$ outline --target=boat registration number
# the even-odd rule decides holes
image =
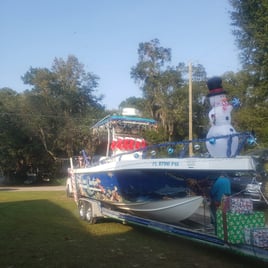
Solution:
[[[179,162],[177,161],[153,161],[152,164],[152,166],[157,167],[168,167],[179,166]]]

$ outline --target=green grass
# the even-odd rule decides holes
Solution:
[[[76,206],[72,199],[67,199],[64,192],[22,192],[0,191],[0,267],[9,268],[32,267],[36,268],[41,267],[49,268],[56,267],[62,268],[67,267],[81,268],[86,267],[123,267],[160,268],[186,267],[205,268],[242,267],[267,267],[267,265],[257,261],[232,254],[228,252],[205,245],[136,226],[126,225],[110,220],[104,220],[96,224],[91,225],[79,219]]]

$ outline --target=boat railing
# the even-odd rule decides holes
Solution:
[[[244,132],[242,133],[237,133],[226,135],[217,136],[208,138],[179,141],[171,142],[166,142],[157,144],[149,145],[143,148],[138,149],[120,153],[110,156],[103,156],[95,157],[95,159],[90,159],[86,154],[84,150],[82,151],[82,155],[78,157],[74,157],[73,162],[76,163],[74,166],[81,167],[88,167],[100,164],[117,161],[126,160],[164,158],[178,158],[189,157],[189,145],[192,144],[194,149],[194,153],[193,157],[211,158],[212,157],[208,152],[206,148],[206,143],[215,144],[219,140],[223,139],[227,139],[226,157],[230,158],[235,157],[239,155],[246,144],[253,145],[257,142],[251,132]],[[238,145],[235,153],[231,156],[231,150],[233,139],[238,136]]]
[[[129,154],[134,154],[137,152],[143,152],[143,158],[151,158],[168,157],[181,158],[189,156],[189,145],[192,144],[195,151],[195,157],[200,157],[211,158],[211,157],[206,148],[206,143],[208,142],[214,144],[219,140],[223,139],[227,139],[226,157],[237,157],[245,146],[245,144],[253,145],[257,142],[255,138],[251,132],[244,132],[242,133],[238,133],[226,135],[217,136],[209,138],[188,140],[181,141],[167,142],[157,144],[149,145],[143,148],[122,153],[116,155],[111,157],[118,157],[123,156]],[[233,155],[231,156],[231,152],[232,142],[234,137],[238,137],[238,144],[237,149]]]

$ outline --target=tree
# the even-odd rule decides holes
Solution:
[[[241,71],[237,73],[229,72],[224,74],[223,78],[224,84],[224,88],[226,88],[230,97],[238,97],[241,102],[241,107],[235,110],[232,114],[232,120],[233,124],[237,131],[254,131],[257,137],[258,142],[260,146],[265,146],[267,143],[267,135],[268,131],[267,118],[267,108],[265,104],[263,106],[260,102],[256,102],[255,94],[253,94],[253,89],[250,83],[251,78],[246,71]]]
[[[96,146],[92,138],[89,127],[99,118],[105,115],[104,107],[101,104],[102,97],[95,94],[99,78],[94,74],[85,71],[83,65],[73,56],[69,56],[66,61],[60,58],[55,59],[51,69],[45,68],[30,68],[22,78],[25,84],[31,85],[31,89],[19,94],[11,89],[7,88],[0,89],[0,149],[2,154],[0,156],[0,170],[5,172],[5,176],[16,173],[21,180],[27,180],[26,173],[29,165],[35,168],[45,168],[47,171],[54,172],[59,162],[62,158],[67,159],[71,156],[79,154],[80,150],[85,149],[92,155]]]
[[[177,118],[174,115],[173,111],[178,105],[177,91],[183,84],[182,74],[178,68],[168,66],[168,64],[171,60],[171,49],[161,47],[158,39],[155,39],[149,42],[141,43],[140,42],[138,51],[139,57],[139,61],[137,65],[131,69],[131,77],[136,81],[134,82],[139,83],[145,100],[145,111],[149,116],[158,120],[164,130],[165,136],[166,139],[171,140],[174,135],[174,126]]]
[[[1,150],[0,159],[0,169],[3,171],[6,178],[10,178],[15,176],[15,173],[20,177],[26,176],[25,172],[26,157],[28,149],[27,144],[29,144],[29,138],[22,127],[22,123],[20,119],[20,109],[21,99],[20,95],[11,89],[7,88],[2,88],[0,91],[0,142],[0,152]]]
[[[243,79],[246,99],[244,103],[247,110],[244,111],[245,118],[248,119],[243,122],[250,124],[254,129],[262,144],[268,144],[268,122],[267,117],[268,109],[267,105],[268,97],[268,49],[268,1],[250,0],[229,0],[233,8],[231,15],[234,28],[233,32],[236,38],[237,44],[240,50],[241,62],[243,65]],[[237,75],[241,77],[241,73]],[[256,113],[258,116],[256,119]]]
[[[180,63],[175,67],[167,65],[171,62],[171,49],[161,47],[158,38],[151,41],[139,44],[138,55],[139,53],[139,61],[136,66],[131,69],[131,76],[140,86],[143,93],[144,103],[144,109],[148,115],[159,121],[164,134],[162,139],[173,140],[178,140],[185,139],[188,135],[188,127],[189,123],[188,116],[189,107],[188,94],[188,90],[189,86],[188,81],[189,72],[188,68],[184,63]],[[204,131],[204,107],[202,104],[202,97],[204,93],[206,74],[204,67],[201,65],[193,66],[193,84],[195,89],[193,105],[195,126],[195,132],[197,136]]]
[[[59,158],[65,158],[79,153],[81,149],[93,150],[89,128],[95,120],[104,114],[104,108],[100,103],[102,96],[98,97],[94,94],[98,83],[98,77],[94,74],[85,72],[84,67],[74,56],[69,56],[67,60],[59,59],[55,59],[51,70],[48,69],[32,68],[23,76],[23,81],[32,86],[32,90],[24,92],[24,104],[22,108],[26,116],[21,116],[24,122],[28,121],[31,114],[31,123],[26,124],[29,133],[33,136],[37,137],[48,157],[55,161]]]
[[[232,25],[234,26],[233,32],[236,38],[237,44],[241,52],[240,51],[241,60],[245,69],[249,71],[259,83],[267,83],[268,79],[268,55],[267,51],[268,43],[268,1],[252,0],[230,0],[231,5],[233,6],[233,10],[231,13],[231,17],[233,21]]]

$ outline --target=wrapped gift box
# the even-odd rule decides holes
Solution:
[[[229,200],[230,212],[235,213],[239,213],[248,214],[253,212],[253,201],[251,199],[245,198],[230,198]]]
[[[239,198],[227,197],[223,199],[222,203],[222,207],[223,211],[228,212],[236,213],[249,214],[253,212],[253,202],[251,199],[247,198]]]
[[[261,227],[265,227],[265,217],[263,212],[256,212],[249,214],[244,214],[228,212],[225,213],[218,209],[217,214],[217,236],[221,239],[233,244],[238,244],[245,243],[245,228]]]
[[[262,228],[258,227],[260,228],[246,228],[245,231],[245,243],[251,245],[258,246],[256,247],[268,248],[268,229],[267,227]]]

